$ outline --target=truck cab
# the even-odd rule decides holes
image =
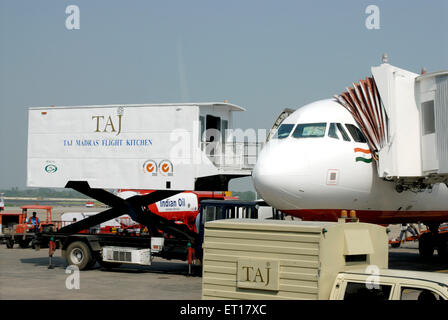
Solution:
[[[431,302],[441,300],[448,300],[448,276],[435,272],[418,272],[402,270],[396,270],[382,269],[376,274],[373,273],[367,274],[365,270],[354,270],[338,274],[336,279],[330,296],[330,300],[367,300],[372,301],[395,300],[413,300]]]

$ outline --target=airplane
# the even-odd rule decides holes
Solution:
[[[314,102],[301,107],[292,113],[282,122],[277,131],[266,144],[260,153],[252,173],[253,184],[258,194],[270,205],[286,214],[306,220],[325,221],[337,221],[343,210],[355,210],[357,218],[362,222],[381,224],[410,223],[417,222],[424,223],[432,230],[437,230],[441,223],[448,221],[448,186],[443,183],[436,184],[431,188],[416,193],[411,190],[398,192],[393,183],[378,177],[376,164],[366,138],[351,113],[335,99],[327,99]],[[434,246],[429,244],[422,251],[432,253]],[[447,247],[444,239],[439,246]]]

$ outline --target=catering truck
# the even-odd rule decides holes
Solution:
[[[192,252],[200,242],[198,233],[192,229],[194,220],[179,224],[177,220],[170,220],[177,215],[168,216],[151,205],[158,202],[169,207],[174,206],[173,198],[185,191],[227,191],[230,179],[250,176],[261,144],[248,140],[244,134],[231,133],[233,121],[233,112],[245,111],[242,107],[226,102],[212,102],[208,103],[142,104],[31,107],[28,111],[27,187],[60,187],[71,188],[110,207],[104,211],[67,225],[54,232],[43,232],[37,235],[36,245],[44,245],[58,243],[69,264],[76,264],[80,269],[89,268],[97,261],[101,263],[127,263],[150,264],[151,255],[157,255],[169,259],[191,260]],[[83,233],[88,229],[126,214],[135,222],[147,228],[139,237],[122,235]],[[108,189],[155,190],[147,194],[138,193],[124,199],[108,191]]]
[[[338,222],[313,222],[269,220],[222,220],[205,223],[202,292],[202,299],[287,299],[352,300],[369,299],[369,301],[388,300],[423,300],[427,301],[448,300],[448,274],[432,272],[416,272],[388,269],[388,240],[386,228],[378,225],[347,221],[341,218]]]

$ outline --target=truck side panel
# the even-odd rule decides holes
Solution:
[[[193,148],[198,148],[198,127],[199,108],[194,106],[185,107],[177,106],[117,106],[93,107],[71,107],[38,108],[29,110],[27,185],[35,187],[64,187],[68,181],[87,181],[92,188],[178,189],[194,189],[195,168],[192,162]]]

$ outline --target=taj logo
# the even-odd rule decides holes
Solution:
[[[254,289],[267,290],[279,290],[279,261],[270,261],[255,259],[238,259],[237,268],[238,268],[237,275],[237,287],[240,288]]]
[[[44,170],[48,173],[55,173],[58,169],[56,165],[52,164],[49,164],[45,166]]]
[[[96,130],[93,132],[108,132],[112,133],[112,132],[116,133],[116,137],[117,136],[121,133],[122,127],[122,119],[124,111],[124,107],[118,107],[116,116],[108,115],[110,116],[98,115],[94,115],[93,114],[92,119],[95,124]]]

